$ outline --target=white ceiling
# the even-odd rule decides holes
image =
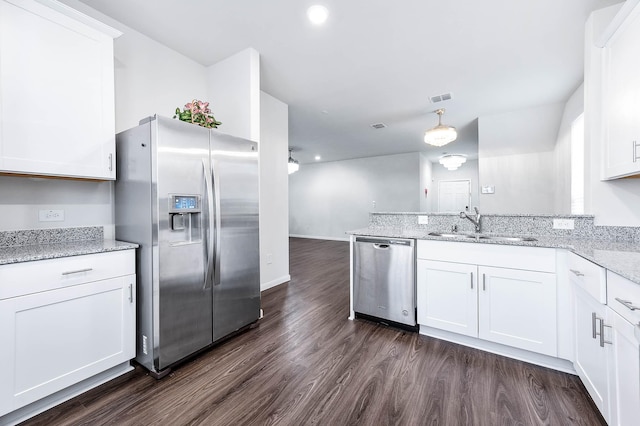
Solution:
[[[583,79],[583,40],[584,24],[590,11],[619,2],[615,0],[405,0],[394,2],[379,0],[154,0],[80,0],[86,4],[207,66],[251,46],[261,54],[261,89],[289,105],[289,143],[300,163],[313,162],[314,155],[320,154],[323,161],[420,151],[434,158],[444,152],[477,155],[477,117],[567,100]],[[437,125],[437,116],[432,112],[439,107],[447,108],[442,122],[458,128],[459,140],[441,148],[429,147],[422,141],[424,130]],[[322,27],[315,27],[306,20],[306,8],[313,4],[325,4],[330,10],[329,21]],[[451,91],[455,99],[431,105],[429,97]],[[375,131],[370,124],[384,122],[387,128]],[[214,112],[216,99],[210,99]]]

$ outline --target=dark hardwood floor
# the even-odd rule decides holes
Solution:
[[[605,425],[577,377],[439,340],[361,320],[349,321],[349,248],[346,242],[291,239],[291,281],[263,293],[264,317],[256,327],[218,346],[176,369],[159,382],[152,378],[141,368],[75,398],[28,421],[28,425],[349,425],[539,425]]]

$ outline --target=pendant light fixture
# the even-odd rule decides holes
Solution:
[[[439,109],[435,111],[439,118],[437,126],[426,131],[424,137],[425,143],[435,146],[439,147],[447,144],[456,140],[457,136],[457,132],[455,128],[451,126],[443,125],[441,119],[442,116],[446,109]]]
[[[291,174],[299,170],[299,165],[298,161],[293,159],[291,155],[292,151],[291,147],[289,150],[288,167],[288,174]]]
[[[466,162],[466,157],[462,155],[449,154],[443,156],[439,159],[439,163],[443,165],[446,168],[451,171],[458,169],[462,164]]]

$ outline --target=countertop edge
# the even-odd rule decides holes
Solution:
[[[627,268],[620,265],[621,260],[611,261],[594,256],[596,251],[603,253],[610,252],[616,258],[615,254],[625,254],[637,257],[638,263],[634,259],[633,264],[640,263],[640,247],[628,242],[614,242],[586,239],[577,239],[550,237],[546,236],[542,237],[531,235],[537,241],[476,240],[463,237],[459,238],[441,237],[428,235],[423,231],[410,231],[398,229],[382,229],[374,230],[366,228],[346,232],[350,235],[360,236],[415,239],[475,244],[493,244],[513,246],[551,248],[568,250],[594,263],[635,283],[640,285],[640,269],[631,267]],[[606,248],[611,244],[628,245],[630,249],[626,250]],[[490,235],[500,235],[498,234],[486,234]]]
[[[0,265],[7,265],[28,262],[61,258],[118,251],[135,249],[139,247],[139,244],[115,240],[85,240],[83,241],[72,241],[61,243],[30,245],[20,246],[0,247]]]

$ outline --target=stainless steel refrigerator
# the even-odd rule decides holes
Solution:
[[[160,378],[169,371],[171,366],[256,321],[260,316],[258,173],[258,148],[255,142],[233,137],[214,130],[156,115],[141,121],[141,125],[118,134],[116,140],[118,176],[115,185],[115,231],[117,239],[139,243],[137,262],[138,300],[136,361]]]

